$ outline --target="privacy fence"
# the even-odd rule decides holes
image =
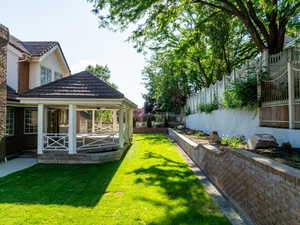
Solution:
[[[239,69],[234,71],[229,75],[207,88],[204,88],[200,91],[189,96],[186,106],[192,114],[199,112],[199,104],[209,104],[215,101],[222,103],[224,96],[224,92],[229,85],[238,79],[243,79],[248,76],[253,74],[260,78],[258,84],[257,91],[261,106],[259,112],[260,126],[285,128],[296,129],[300,128],[300,47],[294,46],[293,47],[287,48],[282,52],[274,55],[268,55],[266,52],[253,60],[245,64]]]

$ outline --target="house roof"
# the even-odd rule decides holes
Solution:
[[[10,35],[9,42],[11,45],[20,51],[27,54],[27,55],[31,55],[29,51],[25,48],[22,42],[23,41],[21,41],[12,35]]]
[[[66,59],[59,43],[60,42],[52,41],[22,41],[18,39],[12,35],[10,35],[10,38],[9,43],[14,47],[20,51],[30,56],[37,57],[41,57],[55,47],[58,47],[61,53],[63,60],[64,60],[68,70],[70,71],[70,69]]]
[[[7,100],[18,101],[17,99],[18,95],[16,91],[14,89],[7,85]]]
[[[20,97],[31,98],[81,98],[104,99],[117,99],[124,98],[123,94],[117,90],[113,88],[103,81],[99,79],[88,71],[82,71],[82,72],[60,79],[38,87],[30,90],[21,94],[20,93]]]
[[[31,56],[41,56],[48,52],[50,50],[54,47],[58,45],[58,42],[52,41],[24,41],[26,42],[22,42],[23,46],[30,52]]]

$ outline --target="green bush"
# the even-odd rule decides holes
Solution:
[[[291,161],[299,163],[300,161],[300,156],[298,155],[293,155],[295,156],[290,156],[287,158]]]
[[[198,138],[202,138],[208,136],[207,134],[202,131],[199,131],[194,135]]]
[[[188,106],[185,111],[185,114],[186,116],[191,114],[191,110]]]
[[[219,104],[217,98],[214,98],[214,99],[212,103],[204,104],[199,104],[198,107],[199,111],[205,113],[210,113],[215,110],[219,109]]]
[[[223,102],[224,108],[231,109],[243,109],[252,110],[256,109],[259,105],[259,103],[257,95],[257,81],[256,74],[249,74],[244,78],[238,79],[225,88],[226,89],[224,93],[224,98]]]
[[[281,149],[285,151],[291,151],[292,149],[292,145],[288,142],[283,142],[281,146]]]
[[[232,148],[243,148],[245,145],[246,144],[244,136],[238,136],[230,137],[226,136],[222,138],[221,143],[221,144],[226,145],[227,145]]]

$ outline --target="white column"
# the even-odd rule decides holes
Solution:
[[[95,133],[95,110],[93,110],[92,113],[92,133]]]
[[[37,149],[37,153],[39,154],[43,154],[44,144],[43,129],[44,131],[44,104],[38,104],[38,129],[37,127],[38,134]]]
[[[117,128],[117,111],[115,110],[113,110],[112,120],[113,124],[113,132],[116,132],[117,131],[116,126]]]
[[[129,112],[129,139],[131,142],[133,131],[133,109],[130,109]]]
[[[44,119],[43,127],[43,131],[46,135],[47,131],[48,125],[48,107],[45,106],[44,109],[44,114],[43,121]]]
[[[102,113],[100,113],[100,121],[99,119],[100,128],[101,132],[103,130],[103,126]],[[100,112],[102,112],[101,110]]]
[[[130,140],[129,135],[129,111],[130,110],[126,109],[126,117],[124,118],[126,118],[125,122],[126,126],[125,127],[125,131],[126,143],[129,143],[129,138]]]
[[[76,142],[77,142],[76,137],[76,122],[77,124],[76,117],[76,105],[70,104],[69,105],[69,127],[68,131],[69,145],[69,154],[76,154],[76,147],[77,149]]]
[[[124,111],[122,108],[119,113],[119,140],[120,148],[123,148],[124,146]]]
[[[291,62],[289,60],[288,65],[288,92],[289,102],[288,100],[289,108],[289,127],[290,129],[294,129],[295,127],[295,122],[294,124],[295,118],[295,106],[294,102],[295,98],[294,79],[294,74],[293,74]]]

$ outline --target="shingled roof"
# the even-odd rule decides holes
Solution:
[[[50,50],[54,47],[58,45],[58,42],[50,41],[24,41],[26,42],[22,42],[23,46],[30,52],[31,56],[41,56],[48,52]]]
[[[38,87],[30,90],[21,94],[20,97],[31,98],[84,98],[107,99],[117,99],[124,98],[123,94],[117,90],[113,88],[103,81],[99,79],[88,71],[82,71],[82,72],[60,79]]]
[[[17,99],[18,95],[16,91],[14,89],[7,85],[7,100],[15,101],[19,101]]]
[[[9,42],[10,44],[22,52],[28,54],[26,55],[31,55],[31,54],[24,46],[22,42],[23,41],[21,41],[12,35],[10,35]]]
[[[59,48],[63,58],[69,71],[70,71],[70,69],[63,52],[59,43],[60,42],[52,41],[22,41],[18,39],[12,35],[10,35],[10,39],[9,41],[10,45],[11,45],[20,51],[27,54],[27,55],[35,57],[40,57],[42,56],[55,47],[58,46],[58,48]]]

